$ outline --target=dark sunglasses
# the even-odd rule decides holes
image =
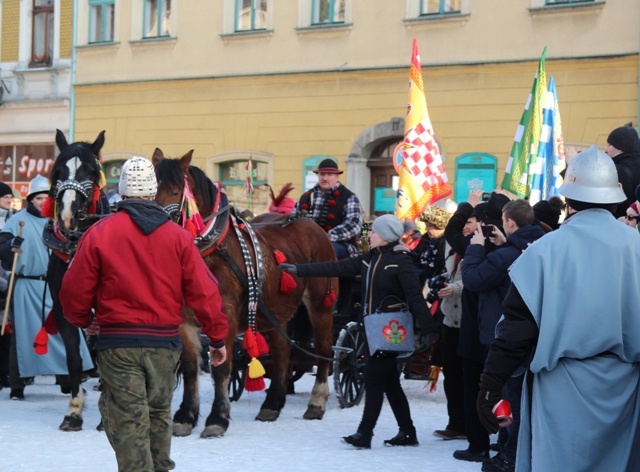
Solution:
[[[635,219],[637,221],[639,218],[640,220],[640,215],[626,215],[626,219],[631,220]]]

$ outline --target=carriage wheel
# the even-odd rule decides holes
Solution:
[[[363,329],[357,322],[350,322],[341,331],[334,347],[333,374],[335,391],[341,408],[348,408],[359,404],[363,397],[365,388],[364,383],[364,369],[366,362],[365,350],[366,346]]]
[[[229,399],[231,401],[238,401],[244,391],[245,375],[246,370],[245,366],[249,364],[242,347],[242,338],[236,338],[233,347],[233,354],[231,370],[228,387]]]

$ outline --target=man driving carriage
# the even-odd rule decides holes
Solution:
[[[362,231],[363,217],[361,204],[357,196],[339,181],[339,177],[343,172],[334,160],[328,158],[321,161],[317,169],[312,171],[318,175],[318,182],[313,188],[302,195],[294,210],[303,210],[308,212],[313,220],[326,231],[333,246],[338,259],[348,258],[357,254],[357,243]]]

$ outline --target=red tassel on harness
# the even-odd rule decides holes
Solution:
[[[323,301],[323,305],[327,307],[332,306],[333,304],[336,300],[336,295],[334,290],[330,288],[330,291],[325,296]]]
[[[285,255],[280,251],[276,249],[273,252],[276,262],[279,264],[285,263],[287,259]]]
[[[41,213],[43,217],[51,219],[54,219],[54,214],[55,202],[53,198],[54,197],[49,196],[43,203]]]
[[[54,317],[53,310],[51,310],[48,315],[46,319],[44,324],[44,328],[47,333],[51,335],[56,335],[59,331]]]
[[[258,356],[263,356],[269,353],[269,347],[265,338],[259,331],[255,335],[257,348],[258,352]]]
[[[4,335],[6,336],[10,335],[12,332],[12,327],[11,322],[12,321],[8,320],[6,326],[5,324],[5,328]]]
[[[48,334],[43,326],[38,332],[35,337],[33,345],[36,354],[40,355],[44,355],[48,353]]]
[[[297,284],[294,278],[288,273],[282,272],[280,280],[280,292],[284,294],[290,293],[296,289]]]
[[[245,378],[245,390],[250,391],[256,391],[263,390],[265,387],[264,379],[265,369],[257,358],[259,356],[258,343],[255,335],[250,327],[244,332],[243,346],[246,350],[251,360],[248,366]]]
[[[100,199],[100,189],[98,185],[94,184],[93,187],[93,191],[91,203],[89,205],[87,209],[87,213],[92,214],[96,214],[97,212],[97,205]]]
[[[281,275],[279,288],[281,293],[286,294],[290,293],[297,288],[297,284],[294,278],[290,274],[283,271]],[[277,249],[272,252],[277,263],[280,264],[285,263],[287,260],[286,255]]]

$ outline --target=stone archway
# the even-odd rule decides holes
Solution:
[[[367,214],[371,213],[371,200],[370,196],[371,186],[371,173],[367,163],[373,150],[381,143],[394,138],[398,139],[402,139],[404,135],[405,123],[405,119],[398,117],[393,117],[391,120],[373,125],[362,132],[354,142],[348,156],[345,160],[347,168],[347,177],[346,186],[357,195]]]

